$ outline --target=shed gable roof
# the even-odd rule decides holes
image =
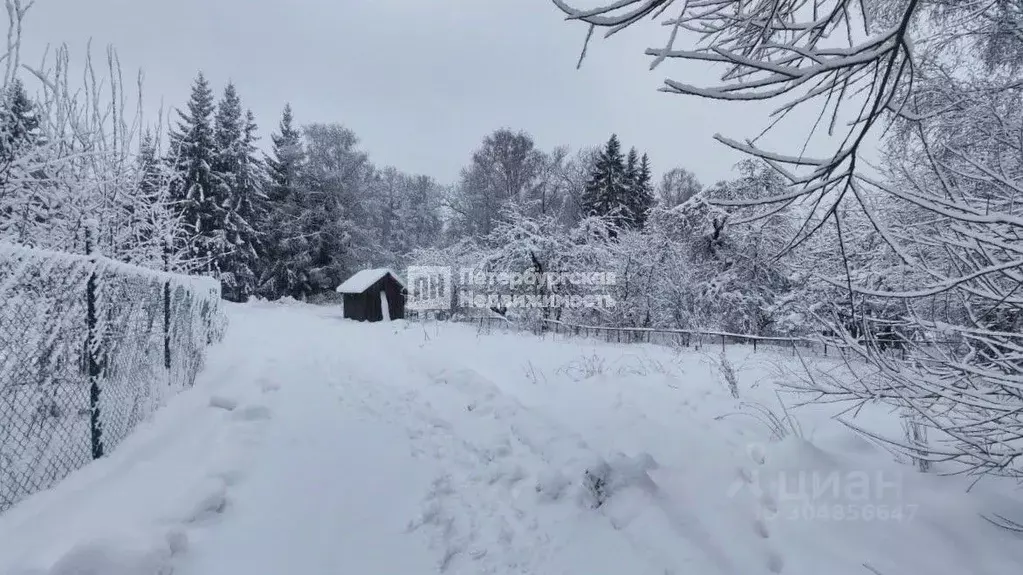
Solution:
[[[337,293],[357,294],[362,293],[378,281],[387,275],[391,275],[399,285],[405,288],[405,284],[395,272],[388,268],[377,268],[375,269],[368,269],[359,271],[336,288]]]

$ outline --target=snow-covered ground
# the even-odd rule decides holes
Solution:
[[[460,573],[603,574],[756,574],[1004,575],[1023,572],[1023,539],[987,523],[979,514],[995,512],[1021,520],[1023,503],[1011,484],[987,480],[968,493],[965,479],[917,473],[831,418],[837,407],[813,406],[796,411],[803,437],[772,438],[770,427],[743,411],[739,402],[759,402],[781,413],[773,382],[791,356],[735,347],[728,351],[738,375],[740,401],[733,398],[708,353],[641,345],[617,346],[581,340],[545,340],[526,334],[480,334],[469,325],[361,324],[339,319],[336,309],[262,303],[229,307],[230,327],[194,388],[176,397],[107,458],[82,469],[50,491],[36,494],[0,517],[0,575],[73,575],[374,574]],[[898,419],[879,407],[861,413],[861,425],[898,431]]]

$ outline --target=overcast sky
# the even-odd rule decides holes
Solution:
[[[689,81],[714,79],[703,71],[667,63],[653,72],[642,49],[663,43],[662,31],[656,24],[592,44],[582,70],[574,69],[586,28],[569,21],[547,0],[39,0],[26,19],[24,57],[34,63],[47,43],[68,42],[74,61],[81,61],[90,37],[98,54],[109,43],[119,50],[126,77],[143,68],[148,109],[153,113],[162,101],[168,106],[183,106],[196,71],[202,70],[219,94],[228,79],[237,85],[244,104],[255,112],[264,141],[276,126],[282,106],[290,101],[298,122],[339,122],[354,130],[375,163],[431,176],[450,184],[485,135],[502,126],[528,131],[545,150],[562,143],[575,148],[602,143],[615,131],[626,144],[648,152],[658,174],[674,166],[687,167],[707,184],[726,177],[740,156],[711,140],[716,131],[739,137],[753,135],[763,123],[762,108],[723,104],[657,92],[665,75]]]

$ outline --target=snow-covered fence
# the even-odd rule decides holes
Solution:
[[[75,255],[0,243],[0,513],[31,493],[47,488],[114,447],[171,395],[191,385],[202,366],[207,345],[221,337],[225,325],[220,308],[220,282],[205,278],[166,273],[128,265],[97,255]]]
[[[707,330],[690,330],[678,329],[581,325],[552,320],[543,320],[546,330],[554,333],[579,336],[600,337],[609,342],[622,343],[656,343],[676,346],[701,348],[719,345],[723,348],[730,344],[742,344],[751,345],[755,351],[759,346],[772,346],[795,350],[799,348],[827,355],[828,347],[827,342],[808,338],[773,336],[763,336]]]
[[[583,337],[601,339],[610,343],[649,343],[674,347],[690,347],[697,350],[718,347],[723,350],[730,345],[744,345],[752,347],[754,352],[761,349],[787,352],[793,355],[810,354],[825,357],[841,357],[847,360],[859,357],[857,353],[849,354],[848,347],[858,343],[861,348],[866,342],[844,342],[831,335],[823,335],[817,338],[803,337],[766,336],[707,330],[588,325],[577,324],[551,319],[543,319],[538,323],[522,324],[496,314],[469,316],[456,314],[446,320],[475,326],[480,333],[488,334],[497,331],[528,331],[538,335],[551,334],[572,337]],[[962,341],[915,340],[879,339],[869,342],[873,349],[886,353],[888,357],[906,360],[910,349],[921,352],[914,356],[915,361],[927,363],[929,355],[962,347]],[[412,321],[421,320],[421,316],[411,316]]]
[[[540,324],[522,325],[498,315],[486,316],[454,316],[451,321],[476,325],[482,333],[489,333],[495,330],[528,330],[538,334],[547,333],[558,335],[598,338],[611,343],[650,343],[680,347],[693,347],[698,349],[707,347],[743,344],[752,346],[754,351],[765,346],[776,349],[791,350],[795,353],[814,353],[825,356],[838,353],[840,348],[824,339],[741,334],[709,330],[695,330],[614,326],[584,325],[549,319],[540,320]]]
[[[766,348],[778,351],[790,351],[794,354],[813,354],[826,357],[834,355],[846,355],[841,344],[828,337],[815,338],[803,337],[766,336],[707,330],[588,325],[577,324],[549,319],[540,320],[543,328],[523,326],[497,315],[489,316],[455,317],[454,321],[476,325],[481,332],[489,333],[495,330],[529,330],[539,334],[546,333],[558,335],[584,337],[602,339],[610,343],[650,343],[675,347],[710,348],[719,346],[723,349],[729,345],[748,345],[755,351]],[[897,354],[904,353],[903,346],[893,346],[892,351]],[[955,342],[931,342],[931,345],[950,344]]]

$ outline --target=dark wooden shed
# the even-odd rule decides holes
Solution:
[[[363,321],[378,321],[404,318],[405,304],[407,293],[405,283],[389,268],[361,270],[339,286],[336,291],[343,295],[343,314],[345,318]]]

